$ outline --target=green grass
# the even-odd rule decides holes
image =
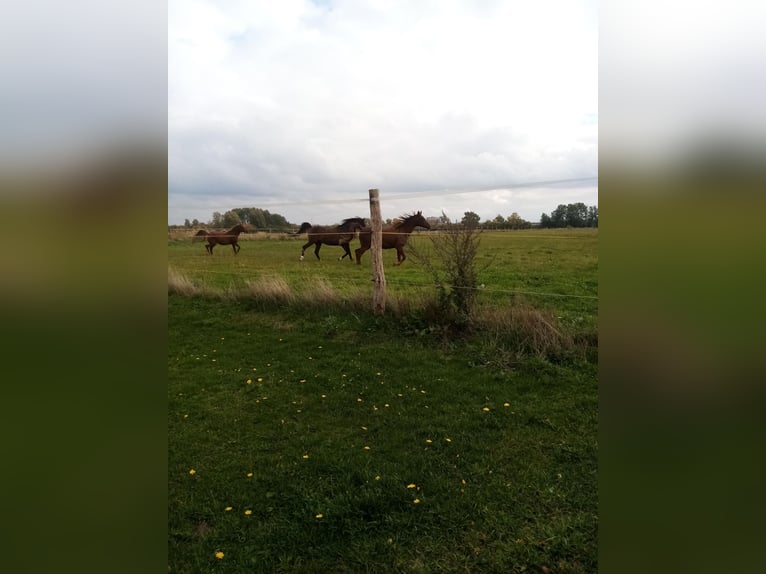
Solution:
[[[598,229],[562,229],[558,230],[528,230],[505,232],[486,232],[482,234],[479,255],[476,262],[483,287],[478,302],[493,306],[507,306],[520,301],[554,312],[564,325],[576,331],[596,331],[598,283]],[[190,238],[168,241],[168,261],[171,268],[194,281],[214,288],[234,290],[241,289],[249,282],[277,277],[283,280],[296,292],[307,291],[311,294],[317,280],[328,281],[341,296],[371,298],[372,288],[369,251],[364,254],[361,265],[336,259],[343,253],[341,247],[324,245],[320,252],[321,260],[317,261],[312,248],[307,251],[304,262],[297,261],[306,236],[277,239],[260,239],[261,234],[241,235],[242,249],[236,257],[228,246],[216,246],[213,256],[208,256],[202,243],[192,243]],[[408,259],[400,266],[395,266],[396,256],[394,249],[383,251],[389,300],[429,297],[434,293],[431,278],[417,262],[408,246]],[[410,242],[420,249],[428,249],[429,241],[426,233],[411,235]],[[358,245],[358,241],[352,241],[352,252]]]
[[[340,302],[324,305],[262,305],[246,298],[169,295],[169,572],[540,572],[543,565],[555,572],[594,572],[597,568],[597,366],[592,354],[567,353],[553,357],[519,354],[511,367],[496,356],[502,348],[495,334],[478,332],[457,340],[422,333],[407,316],[376,317]],[[349,276],[369,290],[369,253],[362,267],[335,260],[340,248],[323,247],[324,260],[297,262],[301,244],[293,241],[245,241],[239,255],[205,255],[202,245],[169,242],[169,264],[202,286],[242,287],[249,278],[278,276],[296,290],[320,276],[340,291]],[[596,235],[572,233],[533,237],[487,236],[481,241],[488,255],[498,254],[484,281],[505,291],[526,288],[549,292],[569,290],[595,294]],[[590,299],[540,298],[535,301],[562,319],[563,328],[574,333],[594,330],[596,305]],[[429,280],[410,258],[402,267],[387,267],[387,276],[424,284]],[[520,295],[494,293],[484,304],[505,311],[520,304]],[[401,284],[398,296],[414,295],[427,288]],[[551,255],[556,266],[539,260]]]

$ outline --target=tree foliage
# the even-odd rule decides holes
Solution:
[[[556,209],[551,212],[550,215],[543,213],[540,220],[540,226],[544,228],[558,228],[571,227],[575,228],[590,227],[598,227],[598,210],[597,206],[587,206],[581,202],[566,205],[562,204],[558,205]]]
[[[229,210],[222,214],[219,212],[214,212],[212,218],[208,223],[212,227],[232,227],[239,223],[250,225],[258,229],[264,229],[287,230],[293,226],[282,214],[271,213],[267,210],[254,207],[243,207]]]
[[[480,221],[480,216],[472,211],[463,212],[465,213],[460,223],[467,228],[472,229],[479,227]]]

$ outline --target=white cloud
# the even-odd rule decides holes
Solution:
[[[380,187],[381,195],[454,188],[501,186],[517,182],[596,175],[597,151],[597,42],[594,4],[562,1],[533,3],[495,2],[302,1],[224,2],[170,0],[169,13],[169,221],[177,224],[187,217],[207,220],[214,211],[286,201],[317,201],[309,210],[296,205],[277,210],[291,220],[312,219],[332,221],[348,215],[344,206],[319,203],[326,198],[365,197],[367,188]],[[463,205],[485,217],[495,217],[499,203],[479,195],[450,197],[450,206]],[[397,211],[421,210],[439,213],[439,197],[397,201]],[[552,200],[541,210],[525,214],[534,220],[558,204],[553,188],[544,193]],[[506,207],[525,216],[523,205]],[[595,184],[590,186],[591,204],[596,202]]]

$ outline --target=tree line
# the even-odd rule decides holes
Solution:
[[[506,217],[500,214],[493,219],[489,219],[482,222],[479,215],[472,211],[465,212],[460,223],[469,229],[528,229],[534,227],[546,228],[585,227],[598,227],[598,206],[587,206],[581,202],[566,205],[561,204],[549,214],[543,213],[538,225],[523,219],[515,212]],[[212,219],[204,223],[197,220],[185,220],[183,228],[230,228],[240,223],[249,224],[258,229],[290,230],[296,226],[280,214],[254,207],[234,208],[223,213],[213,212]],[[429,221],[432,225],[449,224],[450,220],[443,214],[439,217],[428,217]],[[385,222],[391,223],[390,219]]]
[[[533,227],[548,228],[556,228],[575,227],[579,228],[590,227],[598,227],[598,206],[587,206],[581,202],[572,204],[560,205],[549,214],[542,213],[539,224],[535,224],[522,218],[515,212],[507,217],[499,214],[493,219],[489,219],[481,222],[479,215],[472,211],[465,212],[460,223],[468,229],[528,229]],[[445,223],[449,223],[448,219]]]
[[[196,219],[190,220],[186,218],[183,227],[188,228],[208,227],[213,228],[229,228],[239,224],[248,224],[253,226],[257,229],[267,229],[288,230],[295,226],[279,213],[272,213],[264,209],[253,207],[244,207],[242,208],[234,208],[223,213],[219,212],[214,212],[211,219],[203,223]]]
[[[587,206],[581,202],[577,203],[564,205],[560,204],[556,209],[549,214],[542,213],[540,221],[540,227],[544,228],[583,227],[598,227],[598,206]]]

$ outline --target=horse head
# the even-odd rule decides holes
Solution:
[[[431,229],[430,225],[424,216],[423,216],[421,211],[419,211],[415,214],[414,214],[416,225],[427,229]]]
[[[306,232],[311,229],[312,225],[308,222],[303,222],[300,227],[299,230],[294,233],[296,235],[302,234],[302,233]]]
[[[366,224],[366,219],[359,217],[354,217],[350,218],[344,219],[339,228],[343,230],[347,230],[353,232],[363,228]]]

